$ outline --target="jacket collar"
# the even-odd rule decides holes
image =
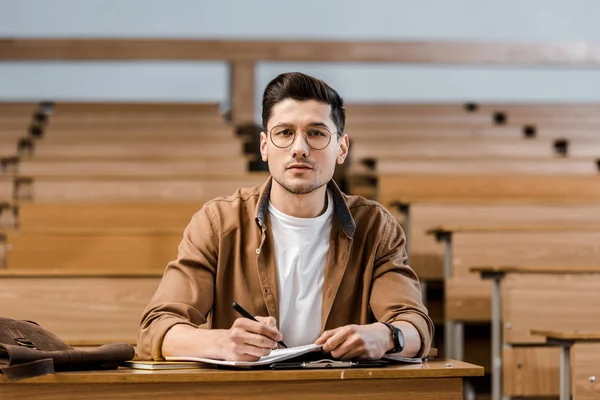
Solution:
[[[353,238],[356,228],[355,222],[351,214],[344,196],[339,187],[332,178],[327,185],[328,188],[331,192],[334,204],[334,213],[339,222],[342,229],[349,238]],[[255,210],[255,219],[261,230],[265,225],[265,224],[272,185],[272,176],[270,176],[260,190],[259,200]]]

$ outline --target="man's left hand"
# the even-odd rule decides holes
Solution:
[[[319,345],[323,343],[323,351],[331,353],[332,356],[338,359],[345,360],[355,359],[374,360],[381,359],[385,353],[393,348],[393,344],[390,329],[380,322],[367,325],[348,325],[323,332],[319,338],[314,342]]]

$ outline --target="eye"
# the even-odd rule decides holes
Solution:
[[[273,133],[277,136],[281,136],[285,137],[292,136],[294,133],[294,131],[290,129],[284,129],[276,131]]]
[[[327,135],[324,131],[317,129],[311,129],[307,131],[307,135],[311,137],[326,137]]]

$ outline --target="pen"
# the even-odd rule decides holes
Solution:
[[[252,320],[258,322],[254,316],[253,316],[247,311],[237,303],[234,301],[232,304],[233,309],[235,310],[244,317]],[[278,343],[281,347],[286,348],[288,348],[287,347],[283,341],[278,341]]]

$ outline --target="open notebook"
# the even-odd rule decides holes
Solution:
[[[289,348],[272,350],[269,355],[261,357],[259,360],[251,362],[245,361],[228,361],[204,358],[190,357],[166,357],[166,361],[193,361],[218,365],[238,367],[246,367],[267,365],[291,359],[308,353],[320,351],[323,346],[313,344]],[[417,358],[408,358],[400,357],[397,355],[389,354],[383,357],[384,360],[400,363],[421,363],[423,359]]]
[[[194,361],[207,363],[226,366],[254,366],[269,365],[273,363],[286,360],[312,352],[316,352],[322,350],[322,345],[311,344],[309,345],[273,350],[269,355],[261,357],[259,360],[251,362],[245,361],[228,361],[204,358],[190,357],[164,357],[168,361]]]

